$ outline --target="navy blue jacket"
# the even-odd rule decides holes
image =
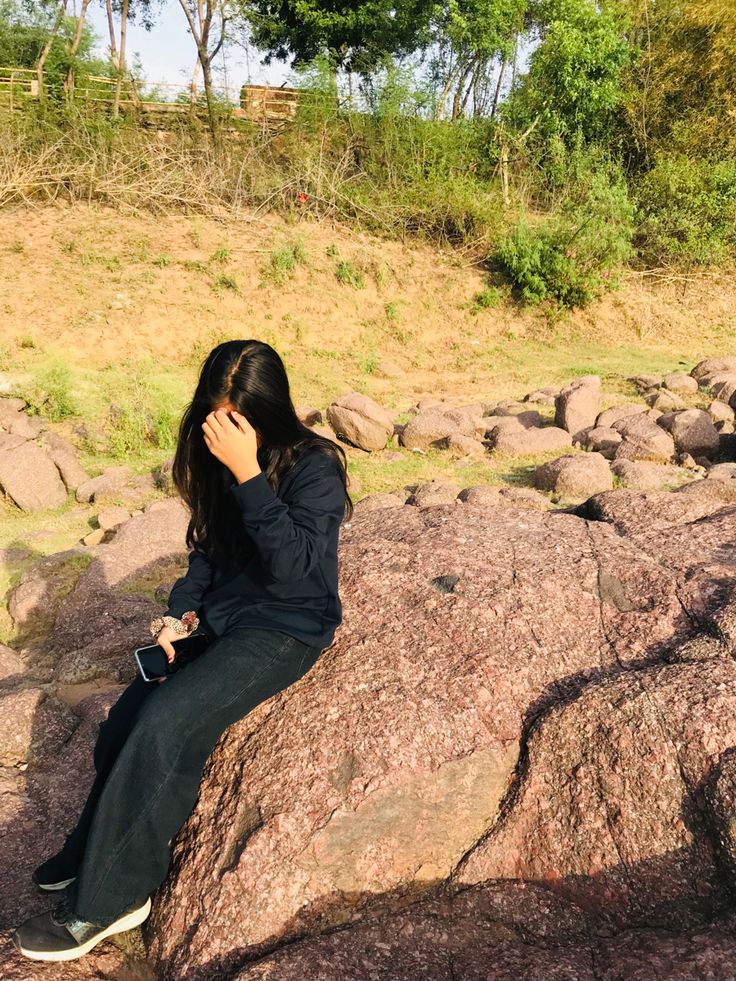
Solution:
[[[188,572],[173,584],[165,614],[179,617],[188,610],[196,611],[200,619],[200,628],[217,637],[232,627],[249,626],[282,631],[308,644],[323,649],[331,644],[338,625],[342,622],[342,607],[338,590],[338,534],[345,510],[345,494],[337,463],[315,449],[307,450],[283,478],[275,494],[263,472],[231,488],[248,535],[254,545],[252,557],[243,568],[209,556],[200,547],[190,551]]]

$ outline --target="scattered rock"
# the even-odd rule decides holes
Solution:
[[[596,427],[605,428],[612,428],[614,423],[629,416],[634,415],[641,414],[645,411],[642,405],[634,403],[627,403],[620,405],[611,407],[600,412],[596,419],[595,423]]]
[[[433,480],[419,484],[411,492],[406,503],[422,507],[455,503],[456,498],[460,491],[459,487],[442,480]]]
[[[122,490],[131,478],[131,470],[126,464],[108,468],[101,474],[84,482],[77,487],[75,496],[77,501],[82,502],[96,501],[105,494],[116,493]]]
[[[733,408],[726,403],[716,399],[709,404],[707,411],[714,423],[721,422],[733,422],[735,413]]]
[[[300,405],[295,407],[296,414],[300,421],[304,424],[311,427],[317,424],[323,424],[323,419],[322,412],[316,408],[304,405]]]
[[[32,512],[58,506],[67,501],[67,491],[56,467],[44,450],[33,442],[23,441],[20,445],[10,448],[0,446],[0,486],[22,511]],[[22,439],[9,433],[8,439]]]
[[[445,446],[447,437],[453,434],[461,435],[455,422],[437,410],[430,409],[421,411],[410,420],[403,429],[399,437],[399,444],[409,449],[427,450],[431,448],[439,449]]]
[[[76,716],[68,707],[39,688],[24,688],[0,693],[0,766],[17,766],[21,764],[38,765],[49,761],[58,753],[73,731],[77,722]]]
[[[334,401],[327,409],[327,420],[337,436],[343,435],[347,440],[363,450],[376,450],[384,448],[394,432],[394,425],[390,415],[383,407],[369,397],[357,392],[351,392]]]
[[[584,449],[599,453],[609,460],[613,460],[617,448],[623,437],[618,431],[610,427],[595,426],[579,432],[573,442],[580,442]]]
[[[708,412],[700,409],[690,409],[677,413],[672,421],[670,432],[674,440],[677,450],[683,453],[688,453],[695,457],[702,456],[709,456],[719,451],[720,442],[719,433],[715,428]]]
[[[665,485],[681,483],[685,476],[677,467],[652,462],[617,459],[612,462],[611,471],[620,480],[623,487],[640,490],[650,490],[663,489]]]
[[[681,371],[667,373],[662,380],[665,388],[673,392],[680,394],[694,394],[698,392],[698,384],[696,379],[688,373]]]
[[[585,428],[594,426],[600,410],[600,377],[596,375],[590,375],[577,378],[561,389],[555,400],[555,425],[573,434]]]
[[[664,412],[670,412],[676,410],[684,409],[686,404],[681,397],[674,392],[663,389],[657,389],[645,396],[645,400],[651,408]]]
[[[572,437],[568,431],[553,426],[525,428],[521,423],[514,426],[505,426],[496,424],[487,435],[489,446],[494,452],[510,455],[536,454],[560,450],[572,446]]]
[[[699,381],[704,377],[720,373],[732,372],[736,375],[736,356],[726,356],[722,357],[707,358],[697,363],[690,373],[692,377]]]
[[[486,445],[479,439],[475,439],[461,434],[451,433],[445,440],[445,448],[454,456],[458,456],[462,457],[467,456],[486,457]]]
[[[97,518],[100,529],[107,531],[116,529],[131,517],[130,513],[126,509],[118,507],[109,507],[100,511]]]
[[[538,467],[534,474],[534,486],[540,490],[553,492],[562,497],[586,497],[613,487],[613,479],[608,462],[602,454],[597,451],[583,454],[567,455],[548,462]]]
[[[648,460],[665,463],[670,462],[675,452],[675,445],[672,436],[660,427],[645,412],[624,417],[612,423],[612,427],[622,435],[623,439],[616,450],[614,459],[625,459],[637,461]]]

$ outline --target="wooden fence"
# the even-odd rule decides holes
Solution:
[[[6,106],[11,109],[20,108],[28,98],[34,99],[38,98],[39,92],[37,73],[34,69],[0,67],[0,105]]]

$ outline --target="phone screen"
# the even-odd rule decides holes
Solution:
[[[203,632],[197,632],[172,642],[176,655],[174,662],[170,664],[163,649],[158,643],[135,650],[135,657],[144,680],[150,681],[173,674],[204,652],[210,640]]]

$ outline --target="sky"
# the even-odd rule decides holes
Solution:
[[[134,24],[129,25],[127,45],[128,53],[126,60],[130,66],[136,53],[140,58],[147,83],[166,83],[184,87],[188,84],[196,57],[196,49],[178,0],[166,0],[160,7],[154,28],[149,32]],[[278,62],[269,67],[262,66],[257,53],[251,51],[248,58],[241,47],[231,46],[225,53],[225,64],[228,87],[234,95],[244,82],[277,85],[287,82],[290,74],[289,66]],[[98,48],[100,54],[107,55],[108,33],[104,3],[90,4],[89,21],[99,39]],[[223,57],[217,59],[221,71],[223,65]]]

